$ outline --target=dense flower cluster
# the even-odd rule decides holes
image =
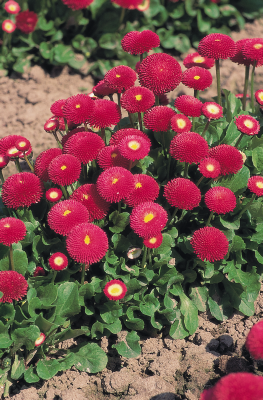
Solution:
[[[145,30],[141,32],[136,31],[132,31],[126,34],[123,38],[121,42],[121,45],[124,51],[129,53],[132,54],[143,54],[144,52],[148,52],[154,48],[160,46],[160,41],[159,36],[155,33],[149,30]]]

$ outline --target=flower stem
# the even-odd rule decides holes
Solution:
[[[63,149],[61,148],[63,147],[58,137],[56,132],[54,131],[53,130],[53,134],[56,140],[59,147],[59,148]]]
[[[142,120],[141,116],[141,112],[138,112],[138,119],[141,132],[142,130],[143,132]]]
[[[212,210],[207,221],[206,226],[207,227],[209,225],[214,214],[214,213]]]
[[[169,153],[168,156],[168,161],[167,174],[166,178],[169,182],[170,169],[171,163],[171,157]]]
[[[194,90],[194,97],[198,99],[199,99],[199,90],[195,89]]]
[[[61,185],[60,186],[60,187],[63,193],[65,199],[68,199],[68,194],[65,187]]]
[[[238,218],[239,220],[243,214],[249,207],[255,199],[256,198],[256,194],[254,193],[251,199],[242,210],[239,215]]]
[[[121,25],[124,19],[125,13],[125,8],[122,8],[120,18],[119,25]]]
[[[16,167],[18,171],[18,172],[22,172],[22,171],[18,158],[15,158],[15,161]]]
[[[101,137],[104,141],[105,143],[105,128],[101,128],[100,135]]]
[[[187,162],[186,161],[184,168],[184,178],[187,178],[188,174],[189,163]]]
[[[241,133],[234,147],[236,147],[236,149],[239,144],[241,140],[244,135],[245,134]]]
[[[221,103],[221,92],[220,75],[220,70],[219,59],[216,59],[215,62],[216,71],[217,87],[218,103],[219,105],[223,105]]]
[[[55,269],[53,272],[52,280],[51,278],[51,283],[54,284],[57,273],[57,272]]]
[[[152,261],[151,248],[148,248],[148,255],[149,267],[152,267]]]
[[[140,54],[140,62],[144,61],[143,60],[143,54],[144,53]]]
[[[246,103],[247,97],[246,99],[248,86],[249,76],[249,71],[250,65],[246,65],[245,68],[245,78],[243,94],[242,105],[243,110],[245,111],[246,109]]]
[[[147,248],[144,244],[143,248],[144,248],[143,256],[141,264],[141,266],[143,269],[146,265]]]
[[[196,184],[197,188],[198,187],[204,178],[204,176],[202,176],[198,181]]]
[[[171,225],[174,219],[179,208],[177,207],[175,208],[170,221],[169,224],[170,225]]]
[[[157,95],[155,95],[155,106],[159,106],[159,96]]]
[[[128,112],[128,114],[131,126],[132,126],[133,129],[134,127],[134,125],[131,113]]]
[[[118,212],[121,213],[121,201],[119,201],[118,204]]]
[[[257,61],[256,59],[253,64],[253,66],[251,76],[251,107],[253,113],[255,111],[254,102],[254,81],[255,69]]]
[[[85,264],[82,264],[81,279],[81,285],[83,285],[85,280],[85,276],[86,266]]]
[[[9,247],[10,251],[9,255],[10,257],[9,256],[10,262],[10,268],[13,272],[15,270],[14,265],[13,250],[12,243]]]
[[[65,130],[67,134],[68,132],[69,128],[68,130],[68,124],[66,119],[64,117]]]
[[[192,132],[196,131],[195,130],[196,117],[192,117]]]
[[[0,169],[0,177],[2,184],[6,181],[5,180],[3,174],[2,169]]]
[[[208,121],[207,121],[201,136],[204,137],[206,132],[207,132],[209,126],[211,121],[209,118]]]
[[[30,163],[28,158],[24,152],[24,158],[28,165],[31,171],[34,173],[34,168],[31,163]]]

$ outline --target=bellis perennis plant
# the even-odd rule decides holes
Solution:
[[[183,71],[176,59],[169,55],[160,53],[150,55],[142,54],[159,44],[155,35],[132,33],[123,38],[123,48],[141,59],[137,72],[127,66],[117,66],[106,73],[105,78],[94,89],[94,97],[78,93],[67,99],[59,99],[49,106],[52,114],[43,128],[57,139],[57,147],[42,152],[34,159],[30,143],[22,136],[12,135],[0,139],[0,176],[2,182],[0,232],[0,261],[1,375],[7,392],[12,381],[23,377],[28,383],[50,378],[57,373],[74,365],[81,371],[98,372],[107,365],[107,356],[97,343],[103,335],[117,334],[121,330],[127,330],[126,342],[114,345],[120,355],[130,356],[139,355],[139,335],[161,333],[178,340],[193,334],[198,326],[198,312],[208,311],[219,321],[229,318],[236,310],[251,317],[259,291],[263,257],[263,175],[263,151],[260,87],[256,94],[257,104],[242,102],[226,89],[221,92],[225,95],[206,102],[199,94],[212,80],[207,68],[213,68],[213,57],[217,68],[217,80],[221,96],[219,58],[234,57],[238,46],[227,36],[214,34],[203,39],[199,47],[200,55],[188,56],[184,65],[191,69]],[[163,96],[184,84],[193,88],[193,95],[182,95],[164,106]],[[82,335],[81,344],[72,350],[58,351],[58,342]],[[5,173],[5,165],[15,162],[18,172],[8,178]],[[262,41],[254,42],[243,51],[255,60],[258,56],[251,50]],[[246,344],[256,359],[254,337],[252,333]],[[216,387],[230,387],[230,378]],[[28,170],[22,170],[22,159],[27,162]],[[117,103],[112,99],[115,92]]]

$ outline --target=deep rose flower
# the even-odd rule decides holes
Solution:
[[[235,55],[237,51],[237,47],[234,41],[227,35],[219,33],[211,33],[203,38],[199,43],[198,48],[198,53],[203,56],[216,59],[226,59]]]
[[[248,115],[241,115],[237,117],[236,117],[234,121],[236,125],[238,130],[243,133],[249,135],[254,135],[258,134],[260,129],[260,125],[258,121],[254,118]]]
[[[129,166],[129,160],[121,155],[117,145],[109,145],[111,146],[106,146],[100,150],[97,157],[97,161],[100,167],[104,170],[111,167],[120,166],[124,168],[128,168]]]
[[[73,96],[72,96],[67,99],[63,106],[63,117],[67,120],[74,122],[76,124],[80,124],[86,122],[93,111],[95,106],[95,102],[88,96],[84,94],[78,94]]]
[[[224,233],[218,229],[213,227],[205,227],[195,231],[192,238],[190,243],[193,246],[194,252],[197,256],[199,258],[203,261],[207,260],[211,262],[222,260],[226,255],[228,251],[228,247],[229,245],[228,240]]]
[[[134,207],[144,202],[155,201],[159,194],[159,186],[155,179],[150,176],[143,174],[135,174],[134,177],[134,188],[130,195],[125,198],[125,203],[127,203],[130,207]]]
[[[0,169],[3,169],[8,163],[10,159],[9,157],[4,154],[0,154]]]
[[[56,131],[59,127],[59,122],[57,118],[57,117],[52,116],[54,117],[49,118],[45,123],[44,126],[44,130],[47,132],[51,132]]]
[[[97,180],[97,189],[101,197],[103,197],[106,201],[111,202],[118,202],[123,199],[127,197],[132,191],[134,187],[134,178],[132,173],[128,170],[124,168],[120,167],[113,167],[107,169],[101,173]]]
[[[65,131],[66,127],[65,126],[65,121],[64,117],[58,117],[59,127],[59,128],[61,131]],[[75,129],[78,124],[74,123],[73,121],[67,120],[68,129],[71,130]],[[83,131],[83,128],[82,129]]]
[[[175,114],[171,119],[171,129],[177,133],[189,132],[191,130],[192,126],[192,124],[188,117],[187,117],[183,114]]]
[[[19,13],[21,9],[19,5],[16,1],[10,0],[6,2],[4,8],[7,12],[11,14],[15,14]]]
[[[149,142],[147,140],[140,136],[134,135],[130,135],[123,138],[118,145],[118,148],[122,156],[132,161],[143,159],[145,157],[149,154],[150,148]]]
[[[146,128],[152,130],[156,132],[161,131],[165,132],[171,128],[171,119],[175,114],[174,110],[169,107],[163,106],[156,106],[145,112],[144,116],[143,121]]]
[[[127,66],[121,65],[113,68],[106,73],[104,79],[105,82],[108,86],[113,88],[117,90],[121,93],[124,90],[126,90],[134,86],[137,77],[135,71],[131,68]]]
[[[162,233],[160,233],[148,239],[144,239],[143,242],[144,245],[148,248],[157,248],[161,245],[163,240],[163,236]]]
[[[105,146],[103,139],[97,134],[93,132],[88,132],[82,131],[84,132],[78,132],[71,136],[66,142],[63,148],[63,153],[74,156],[82,163],[85,164],[96,159],[100,150]]]
[[[218,104],[214,102],[205,102],[202,106],[201,112],[205,115],[205,117],[211,120],[212,119],[218,119],[222,117],[223,115],[223,108]]]
[[[263,106],[263,90],[261,89],[260,89],[256,91],[255,94],[255,98],[258,104],[262,106]]]
[[[93,94],[98,97],[101,98],[105,96],[108,96],[113,94],[118,91],[116,90],[118,89],[114,89],[108,86],[104,80],[100,80],[97,85],[93,87]]]
[[[41,345],[42,345],[46,338],[45,334],[44,333],[40,333],[40,336],[36,339],[35,343],[35,347],[37,347]]]
[[[160,94],[158,95],[159,99],[159,105],[160,105],[164,106],[169,104],[169,100],[166,94],[164,93],[162,94]]]
[[[260,320],[260,321],[253,325],[249,332],[247,336],[245,345],[250,354],[255,360],[259,360],[263,359],[263,320]]]
[[[166,224],[168,219],[166,210],[158,204],[153,202],[145,202],[133,208],[132,212],[130,216],[130,225],[134,232],[138,235],[144,239],[148,239],[159,234]]]
[[[89,222],[89,213],[86,207],[79,202],[75,200],[69,199],[70,200],[65,200],[58,203],[54,205],[51,209],[48,214],[47,220],[50,227],[53,230],[57,233],[64,236],[68,234],[73,227],[83,222]]]
[[[149,144],[151,147],[151,142],[149,138],[146,134],[141,131],[137,129],[131,128],[123,128],[125,129],[121,129],[115,132],[110,139],[109,144],[112,145],[116,145],[116,146],[120,143],[123,138],[129,135],[135,135],[143,137]]]
[[[196,90],[204,90],[211,86],[213,79],[211,73],[207,70],[201,67],[191,67],[183,72],[182,79],[182,83],[186,86],[190,88],[192,88]]]
[[[208,155],[213,158],[217,160],[220,164],[221,172],[222,175],[232,174],[236,174],[243,166],[243,159],[241,153],[233,146],[225,144],[221,144],[210,149]]]
[[[33,274],[34,277],[41,276],[45,276],[45,271],[43,267],[37,266]]]
[[[74,191],[70,198],[80,202],[88,209],[89,213],[89,222],[91,222],[95,219],[100,219],[104,218],[107,214],[110,206],[110,203],[106,201],[100,196],[98,192],[95,184],[84,184]]]
[[[17,15],[16,16],[16,27],[22,31],[23,32],[28,34],[34,31],[37,23],[38,22],[38,18],[37,14],[32,11],[27,10],[21,12]]]
[[[17,26],[13,23],[14,22],[8,19],[7,19],[3,21],[2,26],[2,30],[8,33],[11,33],[15,31],[16,27]]]
[[[144,52],[148,52],[154,48],[160,46],[160,40],[158,35],[150,30],[145,30],[141,32],[135,31],[128,32],[123,38],[121,42],[121,45],[124,51],[135,55],[139,54],[143,54]]]
[[[234,193],[229,189],[225,187],[217,186],[219,187],[214,187],[209,189],[206,193],[204,198],[206,206],[207,206],[209,210],[219,214],[224,214],[233,211],[236,206],[236,197]]]
[[[230,57],[231,61],[242,65],[248,66],[252,64],[253,64],[253,60],[249,59],[251,58],[246,58],[243,54],[243,50],[245,43],[247,43],[250,39],[245,38],[245,39],[238,40],[236,43],[237,49],[237,50],[236,54],[232,57]]]
[[[68,7],[74,10],[78,10],[83,9],[89,6],[94,0],[62,0],[63,3]]]
[[[56,117],[63,117],[63,107],[67,100],[68,99],[60,99],[56,101],[51,105],[50,110]]]
[[[2,218],[0,221],[0,243],[2,243],[6,246],[9,246],[14,243],[17,243],[25,238],[26,234],[26,227],[23,221],[20,220],[16,218],[10,217],[5,217],[7,218]]]
[[[144,0],[110,0],[114,3],[122,7],[122,8],[133,9],[137,8],[142,2]]]
[[[8,208],[12,208],[17,209],[20,207],[28,207],[33,204],[38,203],[41,199],[43,192],[43,185],[39,178],[35,175],[31,173],[27,172],[21,172],[13,175],[7,178],[2,187],[2,198],[3,202]]]
[[[12,159],[17,158],[18,158],[21,153],[15,146],[11,147],[6,151],[6,156]]]
[[[65,269],[68,265],[68,259],[64,254],[60,252],[56,252],[50,257],[48,261],[51,269],[58,271]]]
[[[256,194],[258,196],[263,196],[263,177],[261,176],[253,176],[248,179],[248,186],[249,190]]]
[[[152,90],[155,95],[169,92],[175,89],[179,84],[181,80],[182,76],[182,71],[180,65],[175,58],[167,54],[163,53],[158,53],[147,56],[141,63],[138,71],[139,79],[141,86],[147,87],[148,89]]]
[[[50,189],[46,191],[45,196],[46,194],[46,199],[51,202],[56,202],[60,200],[63,194],[61,190],[62,189],[56,188],[50,188]]]
[[[198,133],[192,132],[185,132],[178,135],[173,138],[171,142],[169,151],[172,157],[181,162],[198,163],[204,158],[208,155],[208,151],[209,149],[208,144],[205,139],[201,137]]]
[[[58,148],[51,148],[40,153],[36,159],[34,167],[35,174],[43,181],[46,182],[50,179],[48,173],[48,168],[50,164],[51,161],[56,157],[60,155],[62,155],[62,150]]]
[[[167,200],[169,204],[180,209],[191,210],[199,205],[201,198],[201,194],[200,190],[193,182],[188,179],[182,178],[175,178],[168,182],[164,187],[164,196]]]
[[[105,255],[108,249],[108,239],[106,233],[99,227],[91,223],[81,223],[73,228],[69,233],[66,242],[66,247],[69,254],[76,262],[88,264],[92,264],[97,262],[101,260]]]
[[[106,284],[103,290],[104,294],[111,300],[119,300],[125,297],[126,291],[127,293],[127,288],[125,284],[122,281],[114,279],[115,280],[112,280]]]
[[[263,57],[263,39],[261,38],[254,38],[246,41],[244,44],[242,51],[244,57],[253,61],[262,61]]]
[[[199,54],[198,52],[194,52],[194,53],[189,54],[184,58],[183,65],[187,68],[195,67],[196,66],[201,67],[207,69],[209,69],[213,67],[215,62],[213,58],[204,57]]]
[[[15,271],[0,271],[0,290],[3,294],[3,295],[0,299],[0,303],[12,303],[13,299],[17,301],[21,299],[25,296],[27,292],[28,284],[24,276],[19,273]]]
[[[73,183],[78,180],[81,172],[81,163],[78,158],[70,154],[63,154],[54,158],[50,163],[48,170],[48,175],[51,181],[56,184],[64,186],[69,185]]]
[[[22,140],[26,139],[22,136],[18,135],[10,135],[4,137],[0,139],[0,154],[4,154],[8,156],[9,153],[11,157],[12,156],[15,157],[24,158],[24,152],[20,151],[17,150],[15,145],[18,140]],[[27,151],[26,150],[26,155],[30,155],[32,151],[31,145]]]
[[[85,131],[84,127],[79,127],[68,131],[68,133],[63,136],[61,140],[61,143],[64,149],[64,147],[68,139],[72,137],[72,136],[76,134],[74,133],[82,132],[91,132],[95,133],[90,129],[89,129],[86,131]]]
[[[23,139],[19,139],[15,142],[15,146],[18,150],[23,152],[23,153],[28,151],[31,147],[30,141],[28,139],[24,138]]]
[[[216,159],[209,157],[207,157],[202,160],[201,161],[198,168],[199,168],[199,170],[202,175],[207,178],[211,178],[215,179],[216,178],[220,175],[221,171],[220,164]]]
[[[198,99],[193,96],[185,95],[180,95],[175,101],[174,106],[182,113],[187,116],[196,117],[202,116],[201,115],[203,103]]]
[[[130,113],[143,112],[147,111],[149,109],[154,105],[155,101],[155,97],[152,91],[144,87],[137,86],[131,88],[124,92],[121,99],[121,106]]]
[[[88,120],[89,124],[95,127],[99,128],[103,128],[108,127],[113,125],[117,125],[121,118],[121,115],[120,110],[117,104],[112,101],[104,99],[98,99],[95,103],[95,107],[94,107],[92,112],[88,118]]]

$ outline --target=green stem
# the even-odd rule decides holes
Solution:
[[[170,169],[171,163],[171,157],[168,153],[168,161],[167,174],[166,178],[169,182]]]
[[[244,135],[245,134],[241,133],[234,147],[236,147],[236,149],[239,144],[241,140]]]
[[[161,131],[162,144],[164,152],[165,157],[166,156],[166,152],[165,143],[164,131]]]
[[[28,165],[31,171],[34,173],[34,168],[30,162],[29,162],[28,158],[24,152],[24,158]]]
[[[82,264],[81,279],[81,285],[83,285],[85,280],[86,265],[84,264]]]
[[[119,201],[118,204],[118,212],[121,213],[121,201]]]
[[[142,123],[141,112],[138,112],[138,118],[140,130],[143,131],[143,127]]]
[[[65,130],[67,134],[68,132],[69,128],[68,130],[68,124],[66,119],[64,117]]]
[[[53,134],[57,142],[58,146],[62,149],[63,147],[58,137],[56,132],[54,131],[53,130]]]
[[[131,113],[128,112],[128,114],[131,126],[132,126],[133,129],[134,127],[134,125]]]
[[[184,168],[184,178],[187,178],[188,174],[189,163],[187,162],[186,161]]]
[[[16,167],[18,171],[18,172],[22,172],[22,171],[18,158],[13,159],[15,160]]]
[[[143,255],[141,265],[141,266],[143,269],[146,265],[146,261],[147,251],[147,247],[145,246],[143,246]]]
[[[160,103],[159,96],[158,95],[155,95],[155,106],[159,106],[159,101]]]
[[[143,54],[144,53],[140,54],[140,62],[144,61],[143,60]]]
[[[152,261],[151,248],[148,248],[148,257],[149,267],[152,267]]]
[[[124,19],[125,13],[125,8],[122,8],[120,18],[119,25],[121,25]]]
[[[202,181],[204,178],[204,176],[202,176],[198,181],[196,185],[197,186],[199,186]]]
[[[256,194],[254,193],[251,199],[242,210],[239,215],[238,218],[239,220],[243,214],[249,207],[255,199],[256,198]]]
[[[221,91],[220,74],[220,70],[219,59],[216,59],[215,62],[216,72],[217,88],[218,101],[217,101],[219,105],[223,105],[221,103]]]
[[[105,143],[105,128],[101,128],[100,133],[101,138],[104,140]]]
[[[249,71],[250,65],[246,65],[245,68],[245,78],[243,94],[242,105],[244,112],[246,109],[247,92],[248,87],[249,75]]]
[[[194,90],[194,97],[198,99],[199,99],[199,90],[195,89]]]
[[[51,283],[54,284],[56,276],[57,276],[57,272],[55,269],[53,272],[52,280],[51,278]]]
[[[15,270],[14,265],[13,250],[12,243],[9,247],[10,253],[9,251],[10,264],[10,268],[13,272]]]
[[[197,119],[196,117],[192,117],[192,130],[194,133],[195,129],[196,118]]]
[[[201,136],[204,137],[207,130],[210,124],[210,121],[212,120],[208,119],[208,121],[207,121]]]
[[[5,180],[3,174],[2,169],[0,169],[0,177],[2,184],[6,181]]]
[[[85,131],[88,131],[88,125],[86,121],[84,123],[84,127]]]
[[[173,221],[175,217],[177,212],[179,209],[177,206],[174,210],[173,215],[172,213],[171,219],[169,223],[170,226]]]
[[[61,185],[60,186],[60,187],[63,193],[65,199],[68,199],[68,194],[65,187]]]
[[[212,210],[207,221],[206,226],[207,227],[209,225],[214,214],[214,213]]]
[[[253,114],[255,110],[254,103],[254,81],[255,69],[257,62],[257,60],[255,60],[253,64],[253,66],[251,76],[251,107]]]

